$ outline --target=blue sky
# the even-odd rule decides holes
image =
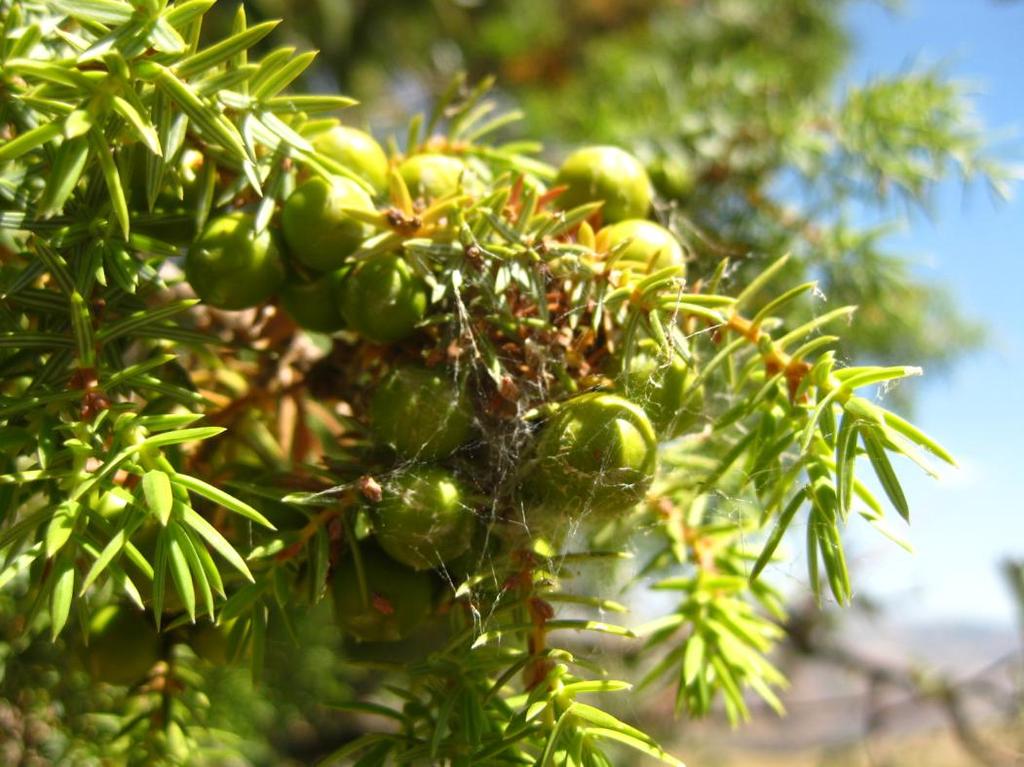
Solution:
[[[1024,185],[1018,185],[1013,201],[993,205],[984,189],[965,191],[955,182],[941,189],[931,216],[912,215],[892,243],[916,258],[921,275],[952,285],[963,309],[991,326],[992,339],[987,349],[965,360],[947,377],[922,385],[916,421],[958,456],[963,466],[936,483],[908,464],[902,466],[914,519],[908,536],[918,551],[912,556],[874,535],[854,536],[855,566],[864,591],[884,598],[898,616],[912,620],[954,620],[1012,625],[1012,605],[995,567],[1002,558],[1013,555],[1024,558],[1024,290]],[[895,74],[921,64],[941,64],[950,77],[970,83],[979,116],[993,133],[1000,155],[1015,163],[1024,162],[1024,4],[992,0],[908,0],[896,14],[872,2],[851,5],[847,19],[857,47],[845,82],[858,83],[875,76]]]

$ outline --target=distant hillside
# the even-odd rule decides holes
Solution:
[[[673,751],[694,767],[771,767],[917,767],[958,767],[976,764],[952,735],[948,713],[910,690],[887,682],[883,674],[873,683],[865,676],[828,662],[790,656],[778,659],[791,676],[792,685],[783,698],[789,714],[781,720],[765,707],[754,706],[753,722],[734,731],[721,720],[694,724],[678,721],[665,727],[665,742],[673,744]],[[953,623],[901,626],[894,622],[849,615],[843,624],[842,647],[877,669],[890,669],[902,676],[906,669],[914,669],[927,678],[945,678],[971,691],[964,713],[985,732],[984,743],[994,742],[1003,755],[1015,754],[1007,764],[1024,764],[1016,760],[1024,751],[1024,722],[1019,721],[1005,729],[997,712],[980,693],[1004,703],[1021,699],[1020,636],[1011,630]],[[650,703],[671,719],[672,693],[664,690]]]

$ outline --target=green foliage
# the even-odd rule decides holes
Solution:
[[[892,219],[897,202],[926,207],[937,184],[952,178],[985,181],[997,195],[1009,191],[1008,170],[995,162],[970,104],[968,84],[950,81],[940,70],[923,68],[838,89],[836,81],[852,47],[841,22],[848,0],[719,0],[689,4],[662,0],[487,0],[471,3],[448,0],[426,3],[321,0],[305,4],[290,29],[322,52],[317,71],[368,103],[364,108],[370,120],[392,126],[401,110],[387,100],[388,82],[419,83],[426,94],[438,90],[462,67],[478,78],[496,73],[504,95],[522,109],[529,134],[556,143],[609,143],[633,149],[644,162],[683,241],[709,272],[725,253],[738,260],[737,285],[764,268],[768,253],[791,252],[794,279],[816,279],[831,304],[861,306],[860,320],[841,339],[840,357],[894,364],[909,358],[931,367],[942,366],[982,341],[980,325],[962,315],[943,287],[922,279],[908,264],[908,254],[892,253],[883,239],[890,227],[875,227],[865,221]],[[283,3],[254,0],[253,8],[276,16]]]
[[[207,42],[200,28],[212,2],[54,2],[0,4],[0,264],[0,640],[20,655],[48,640],[80,648],[93,618],[112,605],[143,607],[160,637],[156,663],[124,689],[54,689],[79,711],[106,712],[102,728],[70,723],[69,758],[92,749],[130,763],[210,763],[231,750],[270,763],[242,703],[211,710],[218,677],[195,651],[208,621],[225,631],[224,657],[247,661],[253,684],[280,691],[268,659],[285,640],[324,660],[312,700],[382,721],[381,729],[345,737],[327,762],[608,765],[630,750],[677,765],[648,735],[609,712],[631,685],[611,678],[593,649],[598,640],[642,644],[647,683],[672,680],[679,713],[701,716],[720,700],[734,722],[746,718],[748,690],[778,709],[783,677],[767,658],[780,636],[785,602],[760,576],[790,529],[805,530],[809,585],[819,601],[850,602],[853,591],[842,542],[847,525],[864,520],[886,533],[886,508],[910,516],[891,458],[953,460],[933,439],[869,399],[873,387],[921,372],[907,366],[839,366],[835,357],[853,307],[816,314],[800,272],[827,262],[774,256],[733,261],[734,249],[702,244],[693,234],[725,219],[738,193],[760,212],[772,205],[756,197],[806,130],[806,104],[770,103],[766,120],[785,117],[782,135],[754,131],[742,140],[708,121],[666,135],[674,147],[690,146],[700,182],[685,210],[661,217],[690,249],[689,263],[623,260],[632,240],[603,247],[601,199],[563,206],[555,168],[536,158],[534,144],[493,139],[508,124],[482,84],[455,79],[430,113],[412,119],[402,150],[391,146],[386,194],[315,139],[336,125],[323,115],[352,103],[345,97],[288,93],[313,59],[288,47],[249,57],[274,24],[249,24],[240,9],[225,34]],[[475,512],[469,552],[456,540],[435,572],[401,569],[370,541],[403,477],[450,477],[460,499],[441,511]],[[241,303],[210,298],[184,256],[191,245],[166,233],[216,231],[227,216],[245,220],[244,245],[225,248],[234,257],[262,241],[283,260]],[[940,131],[946,142],[913,162],[914,123],[895,121],[905,140],[885,145],[856,136],[849,113],[840,155],[918,195],[949,158],[976,149],[972,132]],[[339,176],[366,193],[319,216],[367,230],[317,260],[295,250],[306,222],[289,227],[288,204],[307,185],[337,184]],[[641,407],[620,397],[615,373],[653,358],[677,364],[686,424],[660,441]],[[320,269],[339,269],[334,295],[347,328],[331,335],[303,332],[266,297]],[[635,547],[647,550],[635,583],[680,595],[676,609],[637,629],[604,620],[626,608],[606,598],[602,584]],[[863,115],[918,94],[938,120],[958,121],[950,91],[907,83],[910,93],[865,92],[849,103]],[[299,642],[330,601],[338,627],[363,643]],[[754,65],[744,56],[687,81],[705,95]],[[815,90],[807,52],[797,49],[778,83]],[[776,61],[789,37],[788,16],[768,29],[766,55]],[[792,240],[792,227],[769,212],[775,226],[750,241],[774,246]],[[729,145],[748,159],[714,182],[712,170]],[[430,380],[403,394],[394,371],[423,369]],[[803,18],[829,38],[828,14],[797,2]],[[761,16],[716,20],[741,40]],[[885,505],[858,478],[869,466],[887,499]],[[305,319],[291,309],[300,325],[332,330],[340,317]],[[760,91],[732,94],[748,112]],[[827,163],[807,171],[837,181]],[[724,30],[711,24],[709,51]]]

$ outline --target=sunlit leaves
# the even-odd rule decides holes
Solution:
[[[353,489],[352,466],[383,460],[364,446],[365,423],[339,408],[325,414],[333,428],[314,436],[326,446],[318,463],[296,446],[303,429],[273,429],[258,411],[327,407],[301,397],[302,377],[272,376],[263,365],[286,357],[237,327],[238,342],[193,300],[174,297],[186,237],[151,233],[155,225],[201,225],[218,209],[252,206],[260,229],[271,225],[280,200],[303,173],[354,175],[312,147],[331,120],[307,117],[352,104],[345,97],[288,95],[314,58],[285,47],[258,59],[248,50],[272,31],[273,21],[249,27],[240,7],[228,36],[199,48],[204,0],[172,5],[91,0],[56,6],[71,18],[52,42],[25,30],[31,45],[3,37],[11,99],[22,115],[8,123],[0,149],[3,195],[19,209],[0,213],[0,224],[14,232],[13,275],[3,274],[0,417],[33,435],[11,444],[0,487],[19,494],[14,512],[0,515],[0,585],[41,568],[36,602],[53,635],[115,593],[145,607],[169,634],[204,617],[235,623],[233,646],[249,646],[256,679],[273,629],[290,632],[289,603],[320,601],[332,567],[368,528],[366,505]],[[557,191],[543,188],[554,169],[530,157],[531,142],[489,147],[480,140],[516,120],[479,86],[457,81],[433,113],[411,122],[407,152],[451,150],[466,162],[459,190],[421,206],[396,170],[389,175],[390,200],[360,218],[378,231],[353,258],[399,249],[428,286],[436,309],[422,335],[454,342],[447,350],[497,403],[485,413],[523,439],[566,395],[614,386],[609,357],[619,356],[623,371],[648,343],[658,360],[681,359],[691,368],[687,395],[704,394],[691,430],[663,448],[663,475],[639,508],[604,531],[608,545],[621,546],[636,529],[666,542],[641,572],[678,597],[675,609],[646,628],[651,675],[676,685],[676,710],[697,716],[721,704],[733,722],[747,718],[749,690],[779,711],[783,677],[766,658],[781,637],[782,599],[764,580],[790,531],[805,531],[811,588],[846,604],[853,593],[842,541],[847,523],[867,521],[884,531],[884,508],[855,475],[869,465],[900,514],[907,506],[890,458],[917,448],[950,459],[932,439],[865,398],[864,389],[918,372],[909,367],[837,367],[832,348],[841,335],[817,335],[848,319],[852,309],[839,308],[804,322],[814,282],[778,284],[794,263],[781,258],[741,285],[730,284],[724,259],[706,282],[679,264],[641,274],[621,264],[621,251],[595,252],[598,202],[558,212]],[[600,665],[557,648],[570,638],[641,644],[628,620],[599,613],[626,611],[616,600],[562,588],[567,569],[624,555],[558,551],[557,540],[450,579],[439,611],[451,623],[446,646],[401,671],[408,685],[391,689],[404,705],[352,704],[346,709],[384,716],[399,730],[357,740],[334,755],[374,760],[607,764],[609,744],[676,765],[645,733],[579,697],[628,690],[629,684],[603,677]],[[233,481],[230,460],[242,452],[288,480]],[[296,508],[296,523],[276,529],[267,516]],[[518,465],[526,454],[510,450],[502,459]],[[284,399],[259,389],[288,386]],[[271,309],[259,321],[284,319]]]
[[[111,207],[125,239],[129,236],[130,228],[128,207],[124,187],[109,144],[102,134],[97,130],[90,130],[88,135],[93,151],[97,157],[102,174],[107,186]]]
[[[57,9],[83,20],[109,25],[124,24],[130,20],[135,10],[130,4],[116,0],[53,0],[53,4]]]
[[[872,429],[868,428],[863,431],[861,435],[867,455],[883,488],[893,505],[903,518],[909,521],[909,506],[898,479],[886,453],[886,449]]]
[[[146,472],[142,479],[142,485],[148,507],[157,518],[162,526],[167,526],[173,506],[174,499],[169,474],[159,469],[153,469]]]
[[[50,579],[52,586],[50,598],[51,637],[55,638],[59,635],[67,621],[71,609],[74,593],[74,587],[76,574],[74,564],[70,558],[64,557],[58,561]]]
[[[676,685],[676,709],[697,717],[707,714],[716,698],[721,694],[730,720],[735,724],[749,717],[743,689],[748,684],[773,707],[781,708],[772,686],[785,686],[784,677],[765,657],[781,635],[781,629],[757,612],[756,607],[765,608],[754,594],[751,602],[743,597],[748,585],[741,575],[717,575],[704,572],[695,577],[669,578],[656,583],[656,588],[681,592],[683,599],[671,619],[657,619],[640,630],[647,638],[647,650],[672,646],[643,679],[643,687],[666,677]],[[724,564],[737,552],[727,546],[720,551],[718,561]],[[679,634],[684,631],[689,633],[680,641]]]
[[[65,501],[56,508],[46,530],[44,541],[44,553],[47,558],[52,558],[63,548],[70,538],[79,514],[82,508],[78,502],[72,501]]]
[[[57,153],[40,207],[43,215],[59,212],[74,191],[83,173],[89,158],[89,142],[82,137],[63,141]]]
[[[180,78],[187,79],[215,68],[227,61],[237,54],[250,48],[272,31],[279,23],[275,21],[269,21],[248,28],[238,33],[224,39],[182,60],[174,65],[174,73]]]
[[[231,495],[186,475],[178,474],[154,450],[207,439],[222,432],[216,427],[189,427],[195,415],[121,418],[117,425],[119,434],[129,445],[105,456],[93,446],[86,427],[78,427],[79,438],[65,440],[66,449],[55,454],[56,465],[63,464],[69,451],[80,462],[91,453],[98,464],[96,473],[83,475],[84,483],[62,504],[25,517],[0,535],[0,553],[36,529],[44,530],[42,550],[34,549],[30,556],[57,557],[62,569],[47,584],[52,608],[53,632],[58,633],[66,620],[80,572],[71,551],[83,550],[93,561],[81,582],[81,592],[99,583],[104,574],[123,585],[131,596],[138,593],[117,562],[124,555],[152,581],[153,605],[157,613],[171,585],[193,617],[197,601],[212,617],[216,611],[216,596],[225,597],[223,580],[208,552],[208,545],[250,581],[253,577],[241,556],[225,537],[191,508],[190,489],[262,524],[268,524],[258,512]],[[159,530],[151,561],[132,544],[137,533],[147,527]],[[125,466],[140,478],[134,493],[117,484],[109,485],[115,471]],[[23,557],[13,560],[5,573],[23,569],[28,560]],[[109,519],[124,520],[110,532]],[[163,464],[143,471],[140,465]],[[156,432],[147,436],[146,424]]]
[[[898,192],[914,199],[926,199],[937,181],[956,171],[968,178],[978,175],[986,176],[993,189],[1004,196],[1007,192],[1008,175],[990,155],[976,126],[977,121],[959,83],[951,82],[936,71],[918,71],[902,74],[898,78],[878,79],[849,91],[837,114],[835,135],[845,156],[840,159],[845,173],[855,174],[850,181],[864,177],[882,197]]]
[[[48,123],[38,126],[0,145],[0,163],[14,160],[26,153],[54,139],[62,134],[62,129],[60,125],[55,123]]]

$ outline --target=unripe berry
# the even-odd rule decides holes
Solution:
[[[192,244],[185,259],[185,275],[198,296],[211,305],[221,309],[236,310],[255,306],[269,299],[284,282],[285,270],[277,247],[269,230],[254,234],[254,217],[240,210],[210,220],[200,235]]]
[[[698,175],[691,162],[681,157],[668,156],[659,158],[648,166],[648,172],[654,186],[662,196],[676,200],[688,200],[697,187]]]
[[[653,222],[643,219],[630,219],[603,227],[598,231],[595,241],[598,252],[607,253],[620,244],[628,240],[629,244],[617,253],[614,264],[616,268],[629,270],[644,274],[649,274],[670,266],[685,266],[684,254],[680,243],[669,230]]]
[[[322,333],[330,333],[341,329],[346,325],[340,307],[342,284],[348,270],[340,269],[323,275],[309,282],[290,280],[283,286],[280,296],[281,305],[298,325],[309,330]]]
[[[321,177],[315,177],[306,181],[291,193],[283,206],[281,216],[282,229],[290,253],[305,266],[318,271],[330,271],[340,268],[348,257],[355,252],[372,231],[368,225],[345,212],[346,207],[371,212],[375,210],[369,195],[351,179],[336,177],[329,181]]]
[[[400,164],[398,170],[414,199],[421,198],[428,201],[457,194],[468,173],[466,166],[460,159],[448,155],[425,153],[410,156]]]
[[[376,390],[370,404],[370,417],[371,429],[378,440],[393,447],[398,455],[403,458],[427,461],[442,459],[456,450],[471,437],[473,424],[472,409],[464,390],[455,384],[444,371],[409,366],[395,369]]]
[[[397,475],[384,484],[381,501],[374,506],[374,531],[376,539],[384,551],[396,561],[418,570],[441,567],[465,552],[472,537],[474,518],[472,510],[465,502],[463,489],[453,475],[443,469],[435,467],[415,467]]]
[[[567,210],[586,203],[603,201],[602,218],[608,224],[628,219],[646,217],[651,204],[652,193],[650,181],[642,164],[637,158],[621,149],[610,146],[592,146],[579,149],[569,155],[560,168],[555,184],[569,187],[558,199],[559,206]]]
[[[352,127],[342,125],[334,127],[316,136],[311,142],[315,149],[351,170],[370,184],[377,195],[385,194],[388,187],[387,177],[389,164],[387,156],[381,146],[370,134]]]
[[[397,641],[410,634],[429,614],[432,608],[435,588],[435,581],[430,573],[415,571],[392,560],[375,545],[367,543],[359,547],[363,589],[354,556],[348,555],[333,572],[331,586],[337,624],[343,631],[362,641]]]
[[[369,340],[379,343],[391,343],[402,339],[414,331],[416,325],[425,315],[428,298],[425,284],[402,257],[396,254],[382,254],[363,261],[356,266],[342,284],[341,312],[348,326]]]
[[[657,439],[650,421],[641,408],[620,396],[603,393],[588,393],[568,400],[543,428],[537,441],[534,462],[524,478],[524,490],[545,509],[564,516],[593,514],[598,515],[625,514],[644,497],[654,478],[657,458]]]
[[[111,684],[120,685],[134,684],[144,679],[152,667],[159,659],[159,636],[144,614],[129,606],[109,605],[97,611],[90,620],[88,646],[85,650],[87,667],[94,679]]]
[[[232,647],[232,641],[237,641],[244,636],[241,631],[244,627],[237,623],[237,619],[232,619],[220,625],[205,621],[193,627],[188,638],[188,644],[199,658],[215,666],[224,666],[251,656],[251,645],[246,641],[243,646]],[[233,633],[240,636],[233,637]]]

